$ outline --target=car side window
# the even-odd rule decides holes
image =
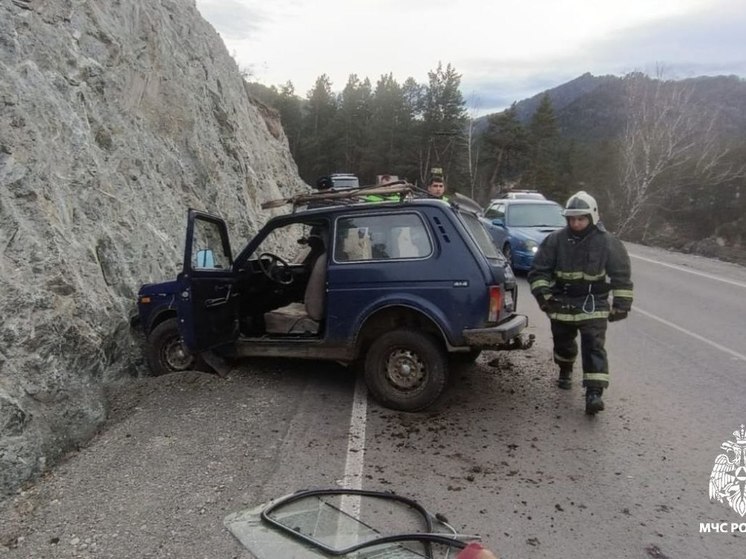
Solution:
[[[192,269],[200,270],[219,269],[226,269],[230,267],[230,258],[226,253],[223,245],[219,227],[215,222],[198,219],[194,223],[191,263]]]
[[[498,218],[503,220],[505,216],[505,211],[504,204],[497,203],[489,207],[485,213],[485,218],[490,219],[494,219]]]
[[[360,217],[344,217],[337,220],[335,233],[334,256],[335,261],[340,262],[372,261],[426,258],[433,252],[432,243],[424,223],[419,215],[414,213],[385,214]]]

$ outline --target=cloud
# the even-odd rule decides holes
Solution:
[[[249,38],[271,19],[265,10],[259,6],[249,5],[241,0],[197,0],[197,8],[205,19],[209,21],[226,40],[239,40]]]
[[[199,10],[218,30],[241,66],[253,69],[255,79],[269,85],[292,81],[301,94],[311,88],[316,77],[324,72],[332,78],[334,90],[341,90],[351,72],[375,82],[382,74],[392,73],[401,84],[410,75],[422,84],[439,61],[450,62],[462,76],[463,96],[488,111],[504,109],[513,102],[535,95],[586,73],[622,75],[631,71],[654,72],[659,63],[669,70],[668,78],[721,74],[746,74],[746,14],[742,0],[631,0],[617,3],[582,0],[498,0],[494,2],[438,0],[367,0],[363,1],[319,0],[313,3],[303,0],[197,0]]]
[[[623,73],[634,70],[653,72],[656,65],[661,64],[673,74],[667,77],[680,78],[704,74],[743,74],[746,67],[746,14],[740,1],[730,0],[719,0],[710,4],[707,8],[681,16],[617,32],[595,45],[595,58],[600,65],[614,68],[616,72]]]
[[[520,52],[491,56],[484,55],[457,60],[456,67],[463,75],[462,90],[466,96],[473,95],[480,99],[480,113],[485,114],[506,108],[514,101],[525,99],[573,79],[586,72],[596,75],[623,75],[634,70],[655,74],[657,68],[662,66],[666,78],[675,79],[704,75],[746,75],[746,14],[740,0],[716,0],[691,12],[658,18],[655,22],[627,26],[608,32],[604,36],[587,39],[576,48],[563,52],[558,48],[553,55],[522,59]]]

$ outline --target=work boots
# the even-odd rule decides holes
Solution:
[[[594,415],[598,412],[604,410],[604,403],[602,399],[603,388],[595,387],[587,387],[586,392],[586,403],[585,412],[589,415]]]
[[[560,368],[559,378],[557,384],[560,389],[567,390],[571,389],[572,385],[571,377],[573,368],[572,365],[561,365]]]

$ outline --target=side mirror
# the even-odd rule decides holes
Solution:
[[[505,226],[502,218],[494,218],[491,223],[496,226],[503,227]]]

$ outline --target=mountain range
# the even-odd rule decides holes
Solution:
[[[556,115],[561,135],[568,139],[583,141],[595,141],[617,136],[626,122],[625,105],[625,78],[611,75],[596,76],[586,73],[579,77],[516,103],[515,107],[520,121],[527,125],[545,95],[549,96]],[[746,80],[737,76],[702,76],[675,81],[680,85],[692,88],[693,99],[698,103],[715,109],[718,115],[720,131],[735,141],[746,135]],[[488,115],[479,119],[478,130],[486,126]]]

